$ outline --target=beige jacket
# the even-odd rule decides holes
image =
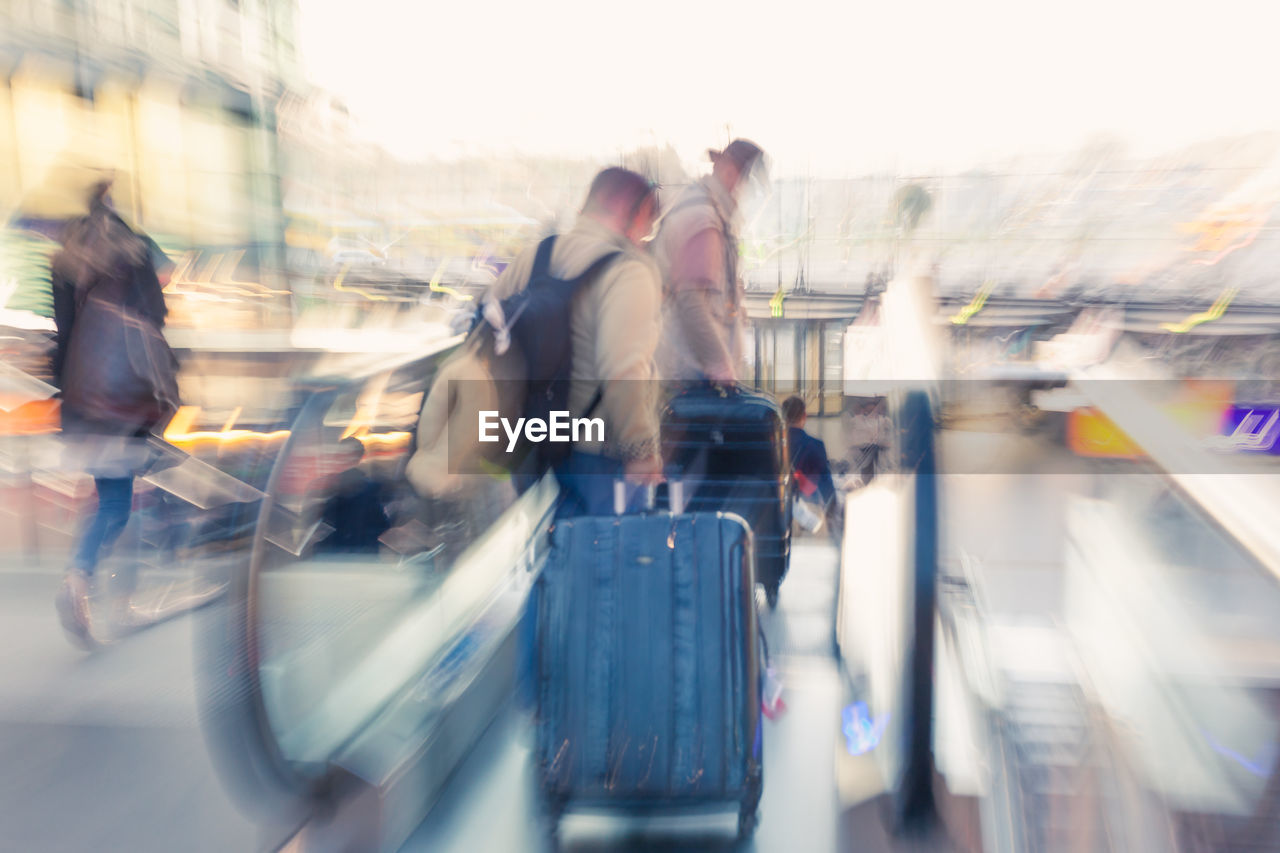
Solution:
[[[715,178],[709,176],[682,191],[663,219],[653,249],[664,279],[666,292],[658,363],[663,378],[681,380],[742,373],[743,333],[742,285],[738,272],[739,217],[736,203]]]
[[[651,258],[622,235],[585,216],[579,218],[572,229],[556,238],[550,262],[550,274],[563,278],[574,278],[605,253],[622,250],[623,256],[608,265],[595,281],[587,285],[574,302],[570,318],[573,357],[569,403],[571,417],[583,417],[598,389],[604,393],[600,403],[590,415],[605,420],[605,442],[580,442],[575,449],[625,460],[643,458],[658,453],[657,393],[653,361],[659,338],[661,319],[661,286],[657,267]],[[525,251],[506,269],[492,287],[491,298],[503,299],[527,285],[536,252],[536,245]]]

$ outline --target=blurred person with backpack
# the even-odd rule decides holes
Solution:
[[[639,507],[641,488],[661,480],[653,361],[661,323],[661,288],[657,267],[642,247],[657,218],[658,205],[655,185],[637,173],[613,166],[596,175],[575,225],[565,234],[549,237],[522,253],[503,271],[484,300],[474,328],[458,357],[443,367],[424,404],[415,454],[409,465],[408,475],[420,493],[440,495],[465,486],[465,477],[489,466],[510,469],[520,485],[527,486],[548,470],[554,470],[562,490],[561,515],[606,514],[613,508],[613,482],[624,479],[629,485],[628,504]],[[524,438],[514,453],[506,452],[506,437],[486,448],[480,444],[477,415],[487,410],[500,412],[505,419],[546,420],[553,411],[568,411],[572,418],[598,418],[604,422],[604,437],[587,435],[569,445]]]
[[[61,621],[72,640],[85,648],[94,645],[89,604],[97,566],[127,525],[132,509],[134,477],[148,465],[147,435],[166,424],[178,406],[177,361],[161,333],[167,314],[160,277],[166,270],[154,242],[125,223],[109,204],[110,177],[105,177],[91,188],[87,213],[68,222],[60,234],[61,248],[51,260],[58,335],[54,369],[62,395],[62,434],[72,461],[95,478],[97,508],[77,539],[72,564],[55,601]],[[116,589],[118,616],[127,619],[131,589]]]
[[[663,331],[658,364],[663,378],[684,382],[709,380],[720,385],[732,385],[741,377],[743,358],[743,287],[739,267],[740,203],[749,185],[766,181],[767,168],[763,151],[753,142],[737,138],[722,150],[708,152],[713,165],[711,174],[689,186],[676,198],[663,218],[653,245],[664,278]]]

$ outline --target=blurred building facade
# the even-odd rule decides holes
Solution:
[[[153,235],[179,261],[172,294],[175,325],[287,326],[299,316],[299,300],[414,303],[430,296],[428,283],[483,287],[531,239],[569,226],[594,171],[619,161],[662,183],[668,200],[701,170],[657,143],[618,151],[591,162],[485,150],[477,139],[474,157],[405,163],[362,136],[341,101],[307,83],[297,41],[297,0],[9,0],[0,11],[0,210],[13,211],[39,192],[59,163],[73,161],[117,169],[115,199],[122,212]],[[892,276],[895,249],[904,236],[892,213],[894,196],[906,183],[918,183],[934,200],[911,239],[935,264],[942,293],[1059,297],[1078,295],[1201,298],[1212,304],[1225,274],[1239,282],[1242,298],[1266,298],[1280,181],[1280,140],[1260,134],[1196,145],[1154,162],[1133,160],[1116,144],[1100,139],[1065,157],[1016,156],[959,174],[834,176],[782,173],[747,212],[742,265],[749,289],[760,293],[861,292],[867,282]],[[0,307],[49,316],[45,273],[49,244],[7,232],[0,239]],[[413,112],[431,108],[429,91],[403,107]],[[440,115],[440,134],[450,134],[449,115]],[[343,287],[351,274],[363,277],[361,287]]]
[[[179,264],[172,291],[191,295],[206,307],[236,303],[218,294],[281,291],[283,221],[278,178],[281,158],[277,142],[275,107],[282,93],[302,80],[295,33],[297,9],[292,0],[69,0],[12,0],[0,12],[0,208],[10,212],[39,197],[58,168],[69,163],[115,170],[114,200],[121,213],[154,236]],[[9,234],[10,250],[38,260],[42,251]],[[179,324],[191,318],[178,299],[174,319]],[[18,306],[40,310],[42,300],[35,294]],[[15,276],[30,286],[31,266]]]

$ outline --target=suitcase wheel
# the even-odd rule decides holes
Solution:
[[[544,844],[543,849],[549,853],[560,853],[562,848],[559,830],[559,818],[548,818],[548,822],[544,836]]]
[[[543,831],[543,849],[549,853],[559,853],[561,846],[560,829],[562,809],[556,810],[544,810],[540,817]]]
[[[561,795],[549,791],[544,788],[540,791],[538,814],[538,821],[541,825],[544,842],[544,850],[555,853],[561,849],[560,840],[560,827],[561,819],[568,804],[566,799]]]
[[[739,812],[737,840],[741,842],[748,841],[754,834],[759,822],[759,805],[763,791],[763,780],[757,769],[750,782],[744,798],[741,803]]]

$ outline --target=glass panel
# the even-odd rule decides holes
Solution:
[[[823,361],[823,375],[822,379],[823,395],[821,406],[823,414],[840,413],[843,401],[843,352],[844,324],[840,322],[825,324],[822,331]]]
[[[431,663],[479,612],[514,569],[541,513],[524,500],[517,513],[510,480],[476,476],[468,487],[446,498],[419,496],[404,475],[420,408],[433,368],[419,376],[383,374],[355,387],[318,398],[300,415],[270,494],[268,515],[259,529],[261,560],[256,582],[260,677],[268,720],[286,758],[304,766],[325,762]]]
[[[842,324],[829,324],[823,329],[824,363],[824,385],[827,390],[840,389],[843,375],[843,349],[844,329]]]
[[[1215,525],[1165,478],[1137,474],[1102,477],[1093,497],[1079,498],[1069,506],[1069,525],[1074,549],[1067,561],[1066,617],[1097,695],[1113,721],[1141,720],[1141,726],[1121,729],[1118,737],[1134,759],[1139,783],[1172,814],[1252,815],[1264,804],[1269,779],[1277,772],[1280,714],[1274,686],[1280,674],[1280,583],[1234,540]]]
[[[775,393],[780,396],[795,393],[798,388],[799,373],[796,355],[796,331],[794,323],[779,323],[773,327],[774,333],[774,359],[773,372],[775,379]]]

